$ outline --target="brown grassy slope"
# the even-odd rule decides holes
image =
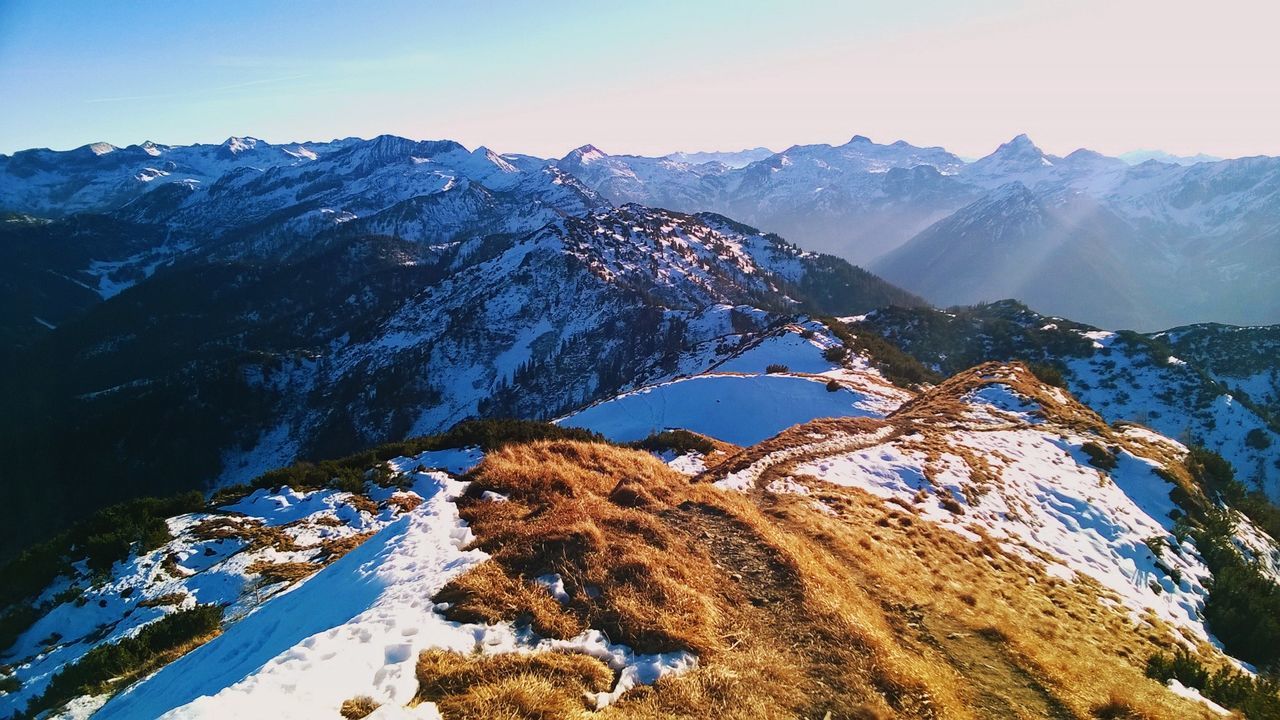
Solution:
[[[1062,583],[989,543],[973,543],[854,489],[822,488],[834,516],[814,508],[813,497],[729,492],[678,475],[644,453],[599,444],[541,442],[492,452],[471,475],[472,486],[460,506],[481,547],[494,557],[446,587],[436,599],[451,602],[451,618],[470,621],[528,620],[541,635],[566,638],[590,626],[645,653],[689,648],[700,656],[698,669],[631,691],[599,717],[848,718],[1090,718],[1118,692],[1140,718],[1208,718],[1202,708],[1174,696],[1141,672],[1147,654],[1170,643],[1168,630],[1150,622],[1137,627],[1123,613],[1098,603],[1104,591],[1088,582]],[[424,653],[419,666],[420,699],[438,702],[446,718],[563,717],[587,713],[583,692],[601,690],[598,661],[545,662],[536,656],[506,657],[503,672],[494,672],[491,658]],[[561,606],[531,580],[552,571],[561,575],[572,600]],[[479,498],[486,489],[505,494],[509,502],[488,502]],[[850,426],[865,431],[875,422]]]

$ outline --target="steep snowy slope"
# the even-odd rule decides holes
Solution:
[[[1206,551],[1212,509],[1179,444],[1146,430],[1111,427],[1064,392],[1039,382],[1023,365],[987,364],[957,375],[884,416],[813,420],[750,447],[717,449],[694,478],[673,472],[645,453],[596,442],[514,440],[485,452],[441,449],[392,458],[330,487],[272,488],[272,480],[322,478],[329,468],[294,468],[166,523],[172,538],[95,576],[79,569],[42,592],[51,609],[9,651],[17,688],[0,691],[0,710],[61,706],[66,717],[325,717],[366,708],[385,718],[557,717],[593,711],[600,717],[702,717],[715,708],[728,716],[887,713],[905,718],[1085,717],[1116,707],[1152,718],[1214,718],[1219,711],[1196,691],[1152,673],[1147,659],[1178,647],[1214,667],[1240,667],[1220,649],[1211,603],[1222,552],[1255,559],[1267,583],[1279,578],[1280,547],[1247,518],[1229,509],[1235,549]],[[230,602],[218,627],[159,664],[88,690],[52,676],[95,678],[87,658],[201,603]],[[831,341],[798,325],[739,353],[817,369],[812,350]],[[478,466],[462,479],[430,468],[466,459],[455,470]]]
[[[754,334],[802,310],[843,314],[921,301],[837,259],[802,252],[787,243],[718,216],[688,216],[632,206],[557,220],[530,234],[505,233],[436,244],[358,235],[323,236],[310,255],[263,264],[223,263],[172,268],[101,305],[81,321],[66,324],[31,352],[4,380],[11,402],[0,439],[10,458],[53,456],[24,470],[34,477],[84,478],[82,491],[60,503],[64,515],[80,514],[120,497],[243,479],[299,456],[333,456],[412,433],[429,433],[471,416],[551,417],[617,391],[704,370]],[[12,505],[46,513],[56,483],[31,482],[0,488]],[[86,461],[51,451],[67,441],[86,447]]]
[[[1017,302],[1006,302],[949,312],[930,310],[884,310],[867,316],[866,324],[908,352],[946,374],[985,360],[1019,359],[1058,367],[1071,391],[1109,421],[1130,421],[1151,427],[1169,436],[1203,445],[1229,459],[1241,480],[1280,501],[1280,435],[1266,404],[1266,379],[1276,372],[1277,357],[1267,339],[1274,331],[1263,328],[1192,327],[1148,336],[1111,332],[1034,312]],[[1205,351],[1201,342],[1222,335],[1224,355]],[[1243,342],[1234,353],[1228,350],[1231,337],[1238,331]],[[1171,339],[1185,341],[1186,354],[1165,344]],[[1205,354],[1203,365],[1194,350],[1198,345]],[[1234,393],[1235,386],[1244,388],[1247,394]],[[1261,396],[1252,401],[1255,388]]]
[[[1214,378],[1231,389],[1237,397],[1247,398],[1260,406],[1273,418],[1280,418],[1280,364],[1280,327],[1273,326],[1253,327],[1240,327],[1217,324],[1205,324],[1176,328],[1152,335],[1153,339],[1166,343],[1177,356],[1202,368]]]
[[[820,322],[808,321],[782,326],[743,345],[729,357],[713,365],[707,372],[645,387],[603,400],[556,421],[561,426],[586,428],[618,442],[632,442],[669,429],[685,429],[732,444],[751,446],[793,425],[824,417],[885,417],[914,394],[889,382],[861,354],[847,351],[842,341]]]

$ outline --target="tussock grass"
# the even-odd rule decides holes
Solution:
[[[492,617],[497,608],[533,617],[546,628],[560,631],[589,626],[605,630],[611,638],[645,652],[711,648],[716,643],[707,625],[718,615],[716,604],[702,589],[711,567],[708,558],[684,554],[684,543],[655,513],[666,507],[675,490],[688,482],[649,454],[596,443],[551,441],[504,448],[487,456],[472,474],[469,498],[490,490],[508,496],[508,502],[466,502],[461,512],[478,537],[477,545],[492,555],[491,566],[447,585],[439,597],[455,603],[450,615],[459,618]],[[527,581],[552,572],[560,574],[572,599],[566,610],[578,619],[571,624],[549,605],[531,600],[539,594]],[[594,599],[588,588],[609,588]],[[499,567],[510,580],[503,581],[493,571]]]
[[[287,582],[291,583],[306,577],[319,570],[321,565],[305,562],[290,562],[276,563],[260,560],[250,564],[246,569],[248,573],[260,575],[261,581],[265,584],[272,584],[280,582]]]
[[[569,718],[590,716],[586,694],[609,690],[613,682],[613,672],[600,660],[580,654],[552,652],[532,654],[464,655],[452,651],[430,650],[422,652],[415,668],[419,684],[418,700],[434,701],[446,718],[485,720],[492,718]]]
[[[319,551],[315,559],[322,563],[327,564],[341,557],[360,545],[371,537],[375,533],[372,531],[323,540],[320,544]]]
[[[340,709],[340,715],[348,720],[360,720],[371,714],[380,707],[380,703],[376,702],[372,697],[366,696],[357,696],[344,701]]]
[[[187,595],[185,592],[173,592],[146,599],[139,602],[139,607],[159,607],[179,605],[186,599]]]
[[[1136,620],[1116,605],[1115,595],[1083,575],[1070,582],[1046,575],[1041,564],[1004,551],[991,537],[972,542],[943,527],[919,519],[909,503],[894,506],[858,489],[813,483],[808,496],[773,494],[762,489],[803,459],[838,451],[870,433],[918,444],[928,454],[957,453],[938,442],[948,429],[977,427],[960,397],[987,382],[1004,382],[1041,405],[1054,423],[1098,437],[1098,442],[1155,457],[1156,448],[1122,436],[1061,390],[1051,390],[1024,369],[990,365],[930,391],[889,421],[861,419],[820,420],[791,429],[754,447],[735,451],[698,478],[686,479],[644,453],[606,445],[557,441],[512,445],[491,453],[468,477],[473,483],[459,507],[490,559],[453,582],[435,599],[451,602],[450,617],[468,621],[529,623],[540,635],[565,638],[591,626],[642,652],[687,649],[699,654],[698,668],[628,692],[599,718],[879,718],[1090,718],[1108,712],[1152,720],[1212,717],[1204,707],[1176,696],[1144,673],[1147,657],[1180,644],[1173,630],[1151,615]],[[422,675],[422,699],[455,698],[440,705],[445,717],[573,717],[581,711],[583,684],[509,668],[496,679],[441,691],[439,677],[483,673],[478,658],[431,658],[426,667],[448,666]],[[709,482],[747,468],[761,469],[755,492],[724,492]],[[571,599],[562,605],[532,580],[559,572]],[[1000,474],[986,457],[963,458],[977,476],[998,483]],[[478,500],[483,491],[501,492],[511,500],[497,503]]]
[[[244,541],[247,545],[245,549],[250,551],[268,548],[284,552],[298,549],[293,537],[281,527],[268,525],[262,520],[255,518],[225,517],[215,517],[200,522],[191,528],[191,534],[198,540],[206,541],[231,539]]]
[[[396,493],[386,500],[386,504],[401,513],[406,513],[411,512],[419,506],[424,501],[418,496],[413,494],[403,493]]]

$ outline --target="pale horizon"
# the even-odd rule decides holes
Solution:
[[[1082,146],[1111,156],[1139,150],[1220,156],[1280,155],[1280,91],[1274,81],[1280,68],[1269,34],[1280,22],[1280,11],[1265,3],[1226,0],[1207,14],[1198,2],[1137,0],[1119,7],[1097,0],[1070,3],[976,0],[962,8],[937,0],[926,0],[906,9],[879,2],[819,3],[800,9],[769,2],[658,3],[652,7],[599,7],[575,2],[546,3],[533,8],[514,2],[462,7],[393,0],[352,9],[338,4],[236,3],[182,6],[146,1],[105,14],[94,4],[13,2],[0,9],[0,91],[16,111],[0,116],[0,153],[36,147],[68,149],[99,141],[124,146],[148,140],[178,145],[249,135],[275,143],[385,134],[456,141],[501,152],[556,157],[587,143],[613,154],[649,155],[844,142],[857,133],[884,144],[901,139],[919,146],[941,146],[963,157],[980,157],[1024,132],[1046,152],[1062,156]]]

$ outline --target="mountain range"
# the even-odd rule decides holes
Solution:
[[[343,717],[352,718],[609,717],[1217,717],[1231,709],[1266,720],[1280,701],[1266,671],[1280,661],[1280,510],[1280,330],[1213,322],[1273,317],[1276,160],[1128,164],[1087,151],[1050,157],[1023,135],[976,162],[898,141],[651,157],[610,155],[586,145],[557,160],[382,136],[278,145],[243,137],[217,145],[105,145],[0,156],[0,395],[0,715],[19,717]]]
[[[1280,318],[1277,194],[1280,189],[1280,159],[1259,157],[1224,160],[1154,157],[1138,163],[1081,149],[1062,157],[1047,154],[1023,134],[970,163],[945,150],[898,141],[884,146],[858,135],[843,145],[796,145],[774,154],[762,148],[734,153],[677,153],[663,157],[610,155],[588,144],[554,160],[391,137],[274,145],[250,138],[232,138],[220,145],[166,146],[149,142],[120,149],[102,142],[65,152],[31,150],[0,157],[0,208],[39,217],[59,217],[76,212],[106,212],[123,220],[164,225],[171,236],[209,227],[225,238],[227,256],[237,256],[248,243],[267,253],[271,233],[321,232],[358,217],[360,230],[435,242],[463,232],[527,230],[556,214],[627,202],[688,213],[715,212],[786,237],[807,250],[833,254],[867,267],[933,303],[943,306],[1017,297],[1038,310],[1104,326],[1148,331],[1204,321],[1265,325]],[[181,250],[183,240],[170,237],[167,251],[97,258],[87,285],[107,290],[126,277],[137,275]],[[489,205],[491,210],[456,227],[460,204]]]

